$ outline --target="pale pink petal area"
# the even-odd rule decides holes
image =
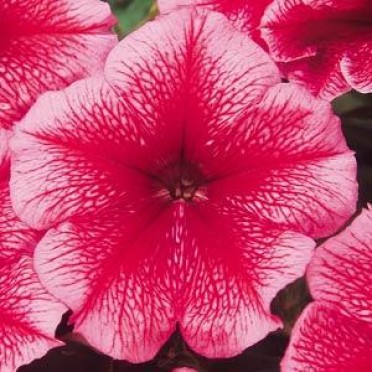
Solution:
[[[20,254],[25,254],[31,257],[35,247],[42,235],[41,233],[31,229],[15,215],[10,202],[8,181],[9,182],[8,176],[5,171],[1,171],[0,190],[0,198],[1,202],[0,207],[0,236],[1,248],[0,257],[3,259],[7,257],[11,258]]]
[[[49,291],[71,308],[76,329],[94,347],[115,358],[138,362],[151,359],[179,325],[186,342],[195,350],[207,356],[224,357],[236,355],[282,325],[270,312],[270,303],[280,289],[303,274],[314,246],[311,237],[333,232],[354,212],[356,187],[354,159],[341,134],[339,123],[326,102],[316,100],[301,88],[281,84],[277,68],[263,50],[234,28],[226,18],[218,13],[184,9],[149,23],[123,40],[108,57],[104,77],[94,77],[77,82],[62,91],[44,94],[19,124],[12,139],[11,195],[15,210],[27,224],[38,229],[48,229],[35,250],[35,266],[42,282]]]
[[[248,105],[260,99],[268,87],[280,81],[278,69],[268,55],[245,35],[235,30],[224,16],[214,12],[181,10],[159,18],[159,22],[150,22],[141,28],[141,32],[130,35],[109,55],[105,70],[108,79],[124,96],[129,95],[133,104],[151,119],[167,115],[171,120],[178,121],[182,115],[188,115],[199,123],[203,118],[197,116],[208,115],[210,121],[232,120]],[[198,110],[188,110],[186,106],[183,112],[180,112],[180,103],[187,99],[193,107],[201,106]]]
[[[215,135],[224,128],[214,126],[214,132],[206,135],[198,133],[198,141],[208,141],[208,150],[202,155],[214,157],[208,160],[204,158],[204,162],[223,169],[222,176],[211,185],[211,194],[217,196],[222,201],[279,225],[285,225],[289,229],[317,238],[327,236],[337,231],[354,213],[357,199],[356,162],[352,152],[348,149],[342,133],[339,119],[332,112],[331,106],[327,102],[315,99],[305,90],[291,84],[280,84],[270,89],[259,104],[248,109],[224,135]],[[223,149],[224,157],[217,153]],[[345,184],[345,189],[339,187]]]
[[[197,370],[193,368],[187,367],[180,367],[172,369],[172,372],[197,372]]]
[[[34,359],[40,357],[53,347],[60,345],[60,341],[54,340],[54,332],[63,314],[68,309],[45,291],[39,280],[33,268],[32,254],[35,246],[40,237],[39,233],[32,230],[15,216],[10,203],[8,183],[7,177],[2,177],[0,184],[0,311],[0,371],[5,372],[14,372],[20,365],[29,363]]]
[[[372,40],[368,40],[370,41],[361,42],[355,45],[353,48],[346,51],[342,60],[341,61],[341,69],[346,79],[353,89],[363,93],[367,93],[372,92]]]
[[[372,262],[372,210],[370,206],[369,209],[364,210],[352,223],[352,224],[339,234],[329,239],[317,249],[308,269],[307,275],[312,296],[316,299],[338,306],[339,310],[347,315],[368,322],[372,328],[372,284],[371,280]]]
[[[274,0],[266,9],[261,22],[261,35],[268,45],[271,54],[276,61],[284,63],[283,71],[288,70],[288,80],[303,84],[314,94],[322,98],[330,100],[353,88],[365,93],[372,92],[372,82],[370,71],[372,71],[371,45],[372,39],[372,8],[370,0],[349,1],[305,0]]]
[[[222,13],[240,30],[246,33],[253,38],[253,40],[264,46],[264,43],[260,36],[258,28],[262,16],[266,7],[272,0],[158,0],[159,9],[161,13],[167,13],[181,8],[185,6],[189,6],[206,9]]]
[[[96,73],[102,69],[103,63],[108,53],[117,42],[117,38],[110,30],[115,22],[108,5],[98,0],[62,0],[57,2],[53,0],[15,0],[2,0],[0,6],[0,29],[1,33],[0,42],[0,126],[9,129],[25,114],[38,95],[45,91],[60,89],[81,78]]]
[[[331,306],[316,302],[307,307],[301,315],[294,328],[292,333],[291,340],[281,364],[282,372],[302,372],[306,371],[313,372],[370,372],[372,369],[372,329],[361,322],[356,321],[342,315],[338,310],[337,306]]]

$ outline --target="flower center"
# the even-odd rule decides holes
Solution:
[[[157,194],[167,200],[178,201],[192,202],[204,200],[207,198],[205,182],[205,179],[197,167],[193,165],[181,163],[182,164],[172,164],[164,168],[158,173],[157,180]]]
[[[172,184],[168,191],[173,200],[183,199],[186,201],[191,201],[193,198],[198,189],[198,186],[190,179],[181,177],[178,181],[177,180],[173,186]]]

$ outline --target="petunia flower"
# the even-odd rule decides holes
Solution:
[[[293,331],[292,339],[282,363],[283,372],[309,371],[322,372],[368,372],[372,370],[372,284],[371,280],[372,264],[372,208],[370,207],[359,215],[349,227],[338,235],[329,239],[315,251],[315,255],[310,264],[307,275],[311,293],[316,301],[305,309]]]
[[[268,48],[260,35],[259,26],[264,10],[271,0],[157,0],[158,6],[161,13],[165,13],[188,6],[207,9],[222,13],[232,21],[235,27],[249,35],[256,42],[265,48]]]
[[[94,347],[116,358],[137,362],[151,359],[178,326],[188,345],[201,354],[211,357],[227,357],[241,352],[281,326],[281,321],[270,313],[270,302],[279,290],[303,274],[314,246],[312,238],[329,235],[341,226],[354,211],[356,198],[355,161],[343,138],[339,121],[333,114],[328,103],[316,100],[302,88],[280,82],[280,74],[268,55],[220,14],[184,9],[149,23],[122,41],[108,56],[104,76],[83,80],[62,91],[44,94],[18,126],[11,144],[14,153],[11,184],[14,207],[23,220],[36,229],[49,229],[35,250],[35,268],[45,286],[73,310],[75,327]]]
[[[115,21],[110,12],[109,6],[98,0],[1,0],[0,5],[0,128],[8,129],[25,114],[40,93],[50,90],[61,89],[77,79],[94,74],[102,69],[103,61],[116,42],[116,37],[110,30]]]
[[[269,46],[270,52],[276,61],[285,63],[283,67],[290,81],[302,84],[319,97],[330,100],[353,88],[363,93],[372,92],[372,0],[295,0],[291,1],[283,0],[275,0],[267,8],[262,20],[262,36]]]
[[[9,170],[3,167],[0,171],[0,340],[0,372],[14,372],[20,365],[28,363],[46,353],[48,349],[61,344],[54,337],[54,332],[63,314],[67,309],[64,305],[51,296],[42,286],[34,269],[32,256],[35,246],[41,237],[41,233],[31,229],[16,217],[11,207],[8,183],[9,179]],[[1,147],[5,144],[0,142]]]

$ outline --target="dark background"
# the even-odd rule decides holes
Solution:
[[[288,342],[288,337],[294,322],[306,304],[311,300],[304,281],[300,279],[279,293],[272,305],[272,311],[280,316],[284,321],[285,326],[283,331],[273,333],[257,344],[249,348],[241,355],[235,358],[220,360],[208,360],[192,352],[187,346],[177,331],[158,354],[154,360],[148,363],[134,365],[121,361],[115,361],[75,341],[76,337],[68,325],[66,315],[55,335],[65,342],[65,346],[51,350],[47,355],[27,366],[20,367],[17,372],[150,372],[155,371],[164,372],[169,371],[178,366],[187,366],[192,367],[201,372],[205,371],[216,372],[222,371],[233,372],[279,372],[279,364]],[[342,120],[345,135],[350,148],[355,151],[358,164],[359,200],[359,207],[366,206],[366,202],[372,202],[372,94],[366,95],[351,92],[333,101],[334,110]],[[115,29],[121,39],[156,14],[156,8],[151,0],[110,0],[109,2],[118,19],[118,24]]]

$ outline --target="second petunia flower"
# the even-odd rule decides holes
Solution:
[[[11,183],[12,198],[17,214],[33,228],[49,229],[36,248],[35,257],[36,270],[45,286],[72,309],[76,328],[92,345],[113,357],[137,362],[152,358],[178,325],[187,343],[198,352],[210,357],[225,357],[235,355],[281,326],[281,321],[270,313],[270,302],[281,288],[303,274],[314,246],[313,238],[333,234],[354,212],[356,198],[355,161],[343,138],[338,119],[334,116],[328,103],[315,99],[301,88],[280,83],[280,74],[268,55],[248,38],[235,29],[221,14],[182,10],[149,23],[120,43],[109,55],[103,76],[80,81],[63,91],[45,94],[21,122],[11,143],[14,152]]]
[[[267,8],[261,22],[262,35],[269,47],[271,54],[276,61],[281,62],[281,68],[286,74],[290,81],[302,84],[315,95],[327,100],[331,100],[352,89],[365,93],[372,93],[372,0],[274,0]]]
[[[304,371],[325,372],[368,372],[372,370],[372,284],[370,279],[372,268],[372,209],[369,205],[352,223],[351,225],[339,234],[329,239],[317,249],[309,265],[307,276],[310,291],[314,300],[303,312],[294,328],[289,346],[282,362],[282,372],[300,372]]]
[[[98,72],[102,69],[103,62],[109,52],[117,42],[117,38],[110,30],[116,19],[111,15],[109,6],[97,0],[1,0],[0,6],[0,128],[10,129],[24,115],[40,94],[48,90],[64,88],[74,81]]]

